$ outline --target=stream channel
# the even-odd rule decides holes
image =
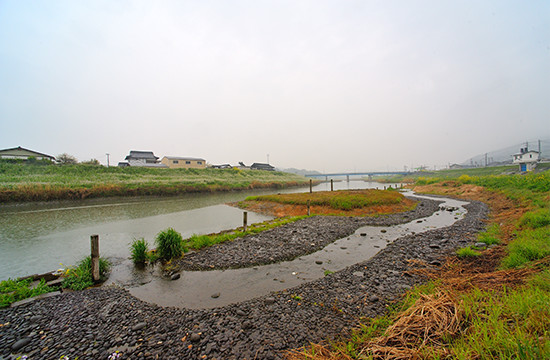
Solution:
[[[180,279],[174,281],[161,277],[158,267],[138,270],[128,259],[115,266],[108,282],[118,284],[127,288],[133,296],[145,301],[163,306],[171,306],[194,309],[213,308],[243,301],[265,295],[273,291],[285,290],[322,277],[328,272],[341,270],[348,266],[367,260],[397,238],[410,234],[448,226],[463,218],[467,211],[463,206],[468,202],[451,199],[436,198],[445,202],[439,206],[456,209],[452,211],[441,209],[428,217],[414,220],[408,223],[389,227],[371,226],[360,227],[353,235],[335,241],[319,251],[290,261],[249,268],[205,271],[182,271]],[[431,198],[427,196],[415,196],[419,198]],[[410,192],[405,194],[411,196]]]

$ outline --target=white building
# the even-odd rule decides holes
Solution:
[[[127,166],[148,167],[155,167],[166,168],[167,166],[158,162],[158,157],[154,155],[152,151],[139,151],[131,150],[129,155],[124,159],[128,162],[124,163],[124,162],[119,163],[119,166]]]
[[[513,155],[513,163],[519,165],[519,170],[522,172],[526,172],[531,171],[535,169],[536,165],[540,160],[540,154],[538,151],[530,150],[526,147],[520,149],[520,153],[518,153]]]

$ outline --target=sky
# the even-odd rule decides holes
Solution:
[[[0,0],[0,149],[20,146],[55,156],[65,152],[85,161],[94,158],[106,165],[108,152],[111,165],[123,160],[130,150],[153,151],[156,156],[201,157],[211,164],[268,162],[279,168],[311,169],[323,172],[400,170],[421,165],[438,168],[530,139],[550,138],[550,1],[467,0],[463,1],[323,0],[175,1],[65,0]]]

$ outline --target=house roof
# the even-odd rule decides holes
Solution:
[[[274,169],[274,167],[272,165],[264,163],[254,163],[251,165],[251,169]]]
[[[40,156],[47,157],[53,159],[56,157],[42,153],[28,149],[18,146],[19,147],[4,149],[0,150],[0,153],[7,152],[11,151],[16,150],[26,151]]]
[[[162,157],[165,158],[169,160],[185,160],[200,161],[204,161],[206,160],[201,158],[185,157],[181,157],[167,156]]]
[[[158,157],[154,155],[152,151],[137,151],[131,150],[129,155],[127,156],[126,156],[125,160],[134,159],[153,159],[157,161]]]

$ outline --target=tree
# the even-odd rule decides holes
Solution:
[[[64,165],[71,164],[77,164],[78,162],[77,158],[69,154],[65,153],[61,154],[56,157],[56,161],[60,164]]]
[[[99,161],[96,159],[92,159],[87,161],[82,161],[81,164],[88,165],[92,165],[97,166],[101,165]]]

